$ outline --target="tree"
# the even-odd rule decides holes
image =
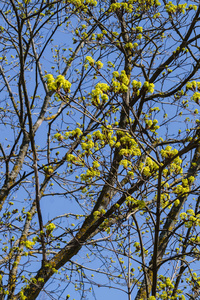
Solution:
[[[199,175],[200,163],[200,140],[198,112],[200,97],[199,70],[200,66],[199,39],[200,4],[196,1],[172,2],[153,0],[105,1],[85,0],[25,1],[2,0],[1,5],[1,55],[0,59],[1,89],[1,178],[0,202],[1,214],[1,250],[0,299],[22,299],[33,300],[45,292],[49,299],[70,299],[69,291],[74,284],[78,299],[93,299],[96,285],[124,291],[129,299],[195,299],[200,295],[200,278],[198,274],[200,235],[199,231],[200,219]]]

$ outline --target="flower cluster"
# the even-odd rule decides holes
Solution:
[[[140,81],[133,80],[131,84],[132,84],[133,89],[133,93],[137,95],[138,97],[140,93],[139,89],[141,88],[142,84]]]
[[[161,5],[159,1],[157,0],[148,0],[150,1],[142,0],[129,0],[128,3],[124,2],[120,2],[112,3],[110,7],[109,12],[114,12],[120,9],[121,8],[123,8],[124,11],[128,13],[132,13],[132,12],[134,8],[133,4],[136,4],[138,8],[134,9],[138,12],[142,11],[146,11],[153,7],[157,7],[157,6]]]
[[[166,11],[170,14],[173,14],[177,12],[184,14],[185,13],[185,9],[187,5],[187,3],[181,4],[176,5],[171,2],[173,1],[169,1],[165,6]]]
[[[62,88],[65,92],[65,93],[69,93],[70,91],[71,83],[67,80],[66,80],[64,76],[60,75],[58,75],[56,79],[54,78],[52,74],[48,74],[44,76],[47,80],[48,89],[51,91],[58,91]]]
[[[147,93],[151,93],[151,95],[154,91],[154,84],[152,83],[147,82],[149,81],[145,81],[143,86],[147,92]]]
[[[101,209],[100,211],[97,210],[93,212],[94,219],[97,219],[106,213],[105,209]]]
[[[80,128],[76,128],[76,129],[65,133],[65,138],[66,138],[70,137],[71,139],[76,138],[80,138],[78,137],[82,136],[83,133],[81,129]]]
[[[171,174],[182,174],[182,166],[181,168],[182,161],[178,155],[177,157],[173,159],[173,160],[168,167],[168,169],[164,169],[163,172],[163,176],[166,177]],[[166,148],[161,150],[161,154],[162,158],[164,158],[168,159],[172,158],[177,155],[178,151],[177,149],[172,149],[172,147],[170,146],[166,146]]]
[[[136,49],[138,47],[138,43],[134,42],[136,43],[132,43],[130,42],[126,44],[125,47],[127,49]],[[139,36],[139,34],[137,38],[139,39],[143,38],[141,36],[143,35]]]
[[[172,296],[174,288],[174,283],[170,277],[166,277],[162,275],[159,275],[159,279],[157,283],[157,297],[160,299],[166,300],[169,299],[180,299],[185,300],[185,298],[182,294],[182,290],[177,289],[174,295],[175,296]],[[151,298],[152,297],[148,298],[151,299]],[[178,295],[181,294],[180,296]],[[158,298],[153,298],[156,299]]]
[[[54,223],[50,223],[46,226],[46,230],[47,234],[51,234],[56,227]]]
[[[29,249],[32,249],[35,244],[35,241],[28,240],[24,242],[25,247]]]
[[[184,194],[187,195],[190,190],[190,187],[188,179],[186,178],[187,179],[182,179],[182,184],[180,184],[173,188],[174,193],[178,195],[176,196],[180,196]]]
[[[196,87],[199,92],[200,90],[200,82],[193,81],[191,82],[187,82],[186,86],[186,90],[189,90],[196,91]]]
[[[98,68],[96,69],[101,69],[103,67],[103,63],[100,61],[95,62],[95,60],[90,56],[86,56],[85,61],[86,65],[85,66],[86,70],[88,65],[86,64],[89,63],[89,65],[93,67],[95,66]],[[97,39],[100,39],[100,36],[101,35],[102,38],[103,36],[103,32],[102,34],[97,35]]]
[[[158,166],[150,157],[147,157],[145,162],[141,162],[139,166],[139,170],[144,176],[149,177],[150,177],[150,176],[155,174],[156,170],[158,170],[159,167]]]
[[[195,92],[191,98],[193,100],[197,103],[199,103],[200,97],[200,93],[199,92]]]
[[[113,74],[112,84],[112,88],[115,93],[124,93],[128,91],[129,79],[124,70],[123,69],[119,75],[119,73],[118,71],[114,71]]]
[[[114,12],[120,9],[121,8],[123,8],[127,13],[131,13],[133,11],[133,7],[131,3],[131,1],[129,1],[129,4],[125,2],[120,2],[122,3],[116,2],[117,3],[112,3],[110,6],[109,12]]]
[[[166,146],[166,148],[161,150],[161,156],[164,158],[168,158],[166,159],[173,158],[178,152],[178,150],[177,149],[173,149],[173,151],[171,146]]]
[[[146,206],[145,202],[144,200],[140,200],[133,198],[135,197],[129,196],[125,198],[127,199],[126,200],[125,204],[130,206],[130,205],[135,208],[142,209]]]
[[[200,214],[195,215],[195,211],[194,213],[193,209],[189,209],[185,212],[182,212],[180,215],[180,219],[184,221],[185,223],[185,227],[188,228],[189,228],[193,226],[198,226],[196,225],[200,226]]]
[[[158,125],[156,124],[158,124],[158,120],[154,119],[155,120],[145,119],[146,127],[146,129],[148,129],[152,132],[157,132],[155,131],[161,127]]]
[[[91,101],[93,105],[98,106],[101,104],[104,104],[108,99],[108,92],[110,88],[108,84],[104,83],[98,83],[95,87],[95,88],[96,89],[92,90],[91,95]]]
[[[87,63],[88,62],[90,66],[94,66],[95,61],[92,57],[88,56],[85,58],[85,62]]]
[[[69,139],[79,138],[83,133],[81,129],[80,128],[76,128],[76,129],[71,131],[65,132],[64,136],[60,133],[56,133],[54,136],[55,139],[60,142],[64,140],[62,139],[66,139],[71,138]]]
[[[72,154],[67,154],[66,157],[66,161],[67,161],[77,166],[84,166],[84,160],[83,160],[79,157],[75,156]]]
[[[140,156],[141,154],[140,148],[139,147],[137,143],[134,138],[131,137],[131,135],[127,133],[125,134],[121,131],[117,131],[117,135],[120,136],[121,136],[119,140],[121,148],[119,153],[120,155],[129,156]]]

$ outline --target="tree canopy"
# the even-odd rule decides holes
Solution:
[[[24,300],[45,299],[98,299],[97,287],[109,288],[109,293],[117,291],[127,300],[184,299],[197,299],[200,294],[199,256],[200,252],[200,198],[199,194],[200,150],[200,120],[199,116],[200,94],[200,1],[132,0],[54,0],[2,0],[0,6],[0,122],[1,130],[0,153],[0,204],[1,214],[0,225],[1,239],[0,262],[0,300]]]

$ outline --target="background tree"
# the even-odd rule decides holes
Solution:
[[[103,286],[126,292],[128,299],[193,299],[199,296],[200,281],[199,266],[200,223],[199,196],[200,141],[198,112],[200,97],[200,78],[199,33],[200,7],[198,1],[172,2],[153,0],[131,0],[122,2],[85,0],[55,1],[19,1],[7,0],[1,2],[1,55],[0,59],[1,89],[0,111],[1,119],[1,184],[0,197],[2,246],[1,250],[0,299],[22,299],[32,300],[45,293],[48,299],[69,299],[73,284],[79,299],[95,299],[95,287]]]

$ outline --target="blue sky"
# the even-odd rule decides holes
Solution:
[[[38,165],[40,169],[39,178],[41,184],[46,176],[42,165],[55,165],[55,159],[60,160],[71,147],[72,139],[64,140],[59,142],[53,137],[56,132],[63,134],[77,127],[77,122],[88,125],[95,112],[96,107],[90,106],[84,107],[91,113],[91,117],[83,117],[82,110],[84,105],[77,97],[85,96],[87,101],[88,94],[94,88],[98,81],[107,81],[111,83],[112,73],[115,69],[121,71],[124,67],[124,58],[112,45],[102,50],[96,49],[91,40],[92,50],[81,49],[66,75],[66,79],[72,83],[70,103],[50,127],[50,123],[47,119],[38,130],[35,139],[38,149],[39,160]],[[88,214],[92,208],[92,197],[78,191],[70,193],[73,189],[79,188],[83,183],[74,177],[84,170],[80,167],[74,167],[75,173],[70,173],[67,163],[63,163],[53,178],[40,203],[44,225],[48,222],[59,215],[68,214],[68,219],[65,215],[56,220],[56,235],[65,235],[60,245],[65,245],[65,241],[69,241],[72,237],[73,230],[80,228],[83,218],[77,219],[76,214]],[[169,97],[161,99],[155,97],[144,106],[144,113],[141,118],[143,126],[145,122],[145,114],[149,113],[149,108],[158,106],[161,111],[156,114],[152,113],[152,119],[156,118],[162,125],[158,131],[158,135],[164,138],[167,134],[172,140],[179,130],[183,130],[179,137],[186,136],[186,128],[192,128],[196,125],[195,120],[199,116],[193,112],[199,105],[189,100],[189,106],[185,108],[183,104]],[[71,52],[70,48],[76,49],[77,44],[73,44],[72,39],[75,35],[70,31],[76,29],[77,24],[83,22],[73,17],[69,28],[64,25],[58,29],[52,40],[41,55],[42,70],[43,74],[52,73],[54,77],[63,72]],[[108,260],[111,255],[116,262],[124,253],[115,255],[111,250],[118,243],[114,240],[112,245],[105,242],[101,243],[92,256],[92,246],[85,246],[72,260],[89,268],[103,271],[107,270],[109,264],[103,265],[103,258]],[[86,270],[85,288],[89,289],[93,281],[97,284],[92,284],[93,290],[87,294],[86,299],[108,299],[112,298],[119,299],[128,299],[126,294],[118,289],[108,288],[109,282],[106,276],[101,275],[97,272],[93,278],[94,271]],[[75,291],[74,284],[79,287],[81,274],[74,270],[73,283],[68,286],[69,280],[61,281],[59,273],[54,281],[50,279],[46,286],[48,292],[43,292],[38,296],[37,300],[60,299],[65,299],[67,294],[70,294],[70,299],[81,299],[81,294]],[[38,96],[35,100],[32,117],[35,122],[44,99],[45,93],[39,74],[36,70],[35,59],[27,64],[25,75],[30,102],[35,91]],[[192,68],[191,61],[186,54],[172,66],[168,66],[174,71],[168,76],[169,80],[165,80],[165,76],[161,76],[155,84],[155,93],[162,89],[166,92],[177,85]],[[34,179],[31,173],[19,188],[14,189],[7,201],[14,201],[12,209],[18,209],[21,216],[23,207],[28,211],[35,196]],[[1,143],[7,156],[19,131],[17,118],[14,113],[9,115],[1,110],[2,121],[0,125],[2,134]],[[14,48],[5,50],[1,44],[1,55],[7,55],[8,63],[2,61],[6,76],[10,76],[9,82],[16,100],[19,99],[17,81],[19,69],[17,65],[18,59]],[[177,47],[179,40],[177,33],[171,33],[171,25],[167,21],[166,25],[167,45],[167,51],[163,52],[164,46],[160,40],[159,42],[163,47],[151,71],[151,76],[155,70]],[[97,79],[93,78],[94,73],[93,68],[88,67],[88,73],[83,69],[84,59],[89,54],[97,60],[100,55],[105,67],[101,70],[101,74]],[[37,256],[37,248],[33,256],[23,257],[21,268],[25,274],[34,273],[39,268],[41,255]],[[53,29],[56,25],[57,19],[55,23],[45,24],[40,34],[35,36],[38,54],[51,34]],[[107,171],[104,165],[103,156],[107,156],[107,162],[113,154],[108,145],[99,154],[99,159],[102,164],[102,170]],[[52,95],[52,101],[48,108],[47,117],[55,113],[61,105],[61,101],[56,101]],[[21,172],[33,172],[32,163],[32,154],[30,150]],[[137,67],[132,73],[132,79],[141,80],[142,84],[146,81],[141,69]],[[146,69],[151,62],[152,54],[147,49],[139,63],[143,63]],[[152,178],[152,182],[146,182],[150,192],[147,199],[151,200],[156,194],[155,182]],[[37,215],[34,216],[29,238],[32,238],[38,234],[39,227],[34,224],[37,220]],[[6,107],[6,102],[10,102],[7,91],[4,87],[1,91],[2,96],[0,106]],[[146,31],[151,33],[150,21],[145,19],[135,25],[143,25]],[[147,248],[152,252],[151,235],[147,232],[144,239]],[[115,20],[112,16],[109,22],[105,19],[104,24],[113,30],[118,30],[114,24]],[[113,235],[119,233],[119,241],[121,233],[126,232],[127,222],[118,227]],[[9,30],[9,26],[4,24],[2,19],[1,21],[9,34],[17,40],[14,28]],[[94,202],[97,198],[99,186],[104,183],[100,179],[93,192]],[[122,285],[116,283],[112,286],[122,289],[126,292],[127,288],[123,280],[119,279]],[[131,250],[133,250],[133,245],[137,238],[136,230],[133,225]],[[183,26],[179,29],[183,36],[189,23],[186,17]],[[74,95],[81,78],[81,71],[85,76],[80,90]],[[145,223],[145,217],[137,214],[139,227]],[[112,101],[116,106],[121,104],[121,98],[115,96]],[[68,263],[62,272],[69,276],[71,267]],[[169,274],[173,271],[169,265],[169,270],[165,267],[160,271],[164,274]],[[7,235],[19,237],[20,232],[12,230]],[[107,70],[108,61],[115,62],[115,67]],[[142,142],[142,137],[137,133],[137,137],[146,147],[150,139]],[[28,41],[29,35],[27,29],[23,34],[24,39]],[[54,244],[52,251],[59,251],[59,245]],[[111,269],[111,275],[116,275],[115,264]],[[86,158],[88,165],[91,165],[94,158]],[[105,232],[94,238],[101,238],[107,236]],[[132,263],[137,272],[138,265],[134,260]],[[190,91],[184,99],[190,99],[192,92]],[[124,239],[122,247],[127,246],[128,241]],[[121,265],[118,260],[116,267],[120,271]],[[159,21],[155,20],[153,25],[159,27]],[[27,270],[23,270],[23,264],[26,260]],[[51,152],[48,159],[48,145],[50,145]],[[58,290],[63,288],[67,287],[63,294]],[[2,161],[2,171],[5,172],[5,165]],[[113,201],[118,199],[122,193],[119,193]],[[7,203],[4,212],[11,206]],[[1,177],[2,185],[4,181],[4,173]],[[133,259],[141,260],[136,254]],[[119,118],[119,112],[112,114]],[[18,153],[20,147],[16,147],[15,152]],[[17,226],[21,226],[19,221],[15,221]],[[197,261],[195,268],[200,269]],[[19,139],[19,146],[22,140],[22,135]],[[31,24],[34,29],[34,18]],[[134,110],[139,109],[136,103]],[[54,295],[53,290],[59,288]],[[194,12],[189,13],[189,19]],[[140,196],[140,191],[134,194]],[[163,19],[168,16],[165,12]],[[5,86],[2,78],[1,85]],[[183,116],[179,115],[183,109]],[[12,61],[15,67],[10,66]],[[59,56],[60,62],[56,64]],[[185,119],[189,116],[191,121]],[[62,16],[64,21],[65,11]],[[9,19],[14,24],[15,20]],[[12,161],[9,168],[13,167]],[[105,247],[104,251],[99,247]],[[197,49],[194,54],[198,55]],[[39,82],[37,90],[37,79]],[[28,124],[25,125],[28,131]],[[133,300],[135,289],[132,295]],[[191,49],[196,47],[191,45]],[[49,136],[49,127],[51,131]]]

